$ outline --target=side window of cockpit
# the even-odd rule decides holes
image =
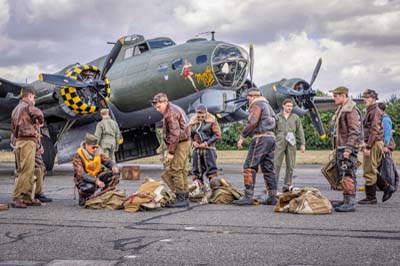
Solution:
[[[172,69],[174,70],[182,68],[183,64],[183,60],[181,59],[177,59],[173,61],[172,64]]]
[[[133,52],[134,48],[133,47],[129,47],[131,48],[128,48],[125,50],[124,59],[127,59],[133,56]]]
[[[196,60],[196,64],[203,64],[207,62],[207,55],[199,55],[201,56],[197,56]]]
[[[138,46],[135,46],[134,49],[133,55],[136,56],[140,54],[141,54],[140,50]]]

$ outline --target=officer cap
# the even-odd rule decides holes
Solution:
[[[201,104],[197,106],[195,110],[197,113],[206,113],[207,111],[207,107],[203,104]]]
[[[260,96],[261,94],[260,90],[258,88],[254,87],[253,87],[249,89],[248,90],[248,94],[246,95],[251,96]]]
[[[343,86],[342,86],[335,88],[336,89],[329,91],[332,92],[334,94],[348,94],[349,90],[349,89]]]
[[[168,98],[166,94],[164,93],[159,93],[157,94],[153,97],[152,102],[154,104],[161,102],[168,102]]]
[[[98,140],[96,136],[92,134],[88,133],[87,133],[85,137],[85,143],[89,145],[96,145],[98,144]]]
[[[378,100],[378,95],[376,91],[375,90],[367,89],[363,92],[363,98],[368,98],[370,97],[375,99]]]
[[[103,108],[100,113],[101,113],[101,116],[108,116],[109,114],[109,109],[105,108]]]

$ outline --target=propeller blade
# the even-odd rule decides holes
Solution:
[[[314,103],[310,100],[311,101],[307,101],[307,105],[309,110],[312,121],[316,128],[321,139],[325,139],[327,138],[322,122],[320,118],[320,115],[317,108]]]
[[[52,84],[60,86],[69,86],[77,88],[83,88],[88,86],[88,85],[84,83],[74,79],[62,75],[44,74],[39,74],[39,80]]]
[[[302,116],[306,114],[307,112],[308,114],[308,110],[306,109],[304,109],[300,107],[297,104],[295,107],[294,105],[292,112],[298,115],[298,116]]]
[[[309,87],[312,87],[312,85],[314,82],[319,72],[322,62],[322,58],[319,58],[319,59],[315,67],[310,83]]]
[[[286,87],[284,87],[280,85],[276,86],[278,92],[279,92],[286,95],[293,96],[301,96],[305,94],[301,91],[297,91]]]
[[[253,81],[254,65],[254,45],[252,44],[250,44],[249,52],[250,60],[250,75],[251,87],[253,87],[254,86]]]
[[[108,55],[105,61],[101,74],[101,79],[104,79],[107,73],[110,69],[115,61],[124,43],[124,39],[122,38],[120,38],[115,44],[111,51]]]

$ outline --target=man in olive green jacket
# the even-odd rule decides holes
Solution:
[[[120,131],[117,122],[112,119],[109,114],[109,109],[102,109],[101,112],[102,120],[97,124],[96,128],[95,135],[99,141],[99,145],[107,156],[115,163],[115,152],[118,151],[119,145]]]
[[[275,130],[276,140],[276,145],[274,157],[274,164],[277,182],[278,184],[279,178],[279,174],[282,164],[283,159],[285,156],[286,166],[286,170],[283,189],[282,188],[283,192],[287,192],[292,184],[293,170],[295,165],[296,155],[296,139],[300,141],[301,146],[300,147],[301,152],[304,153],[305,149],[305,140],[304,133],[300,117],[292,112],[293,106],[293,101],[290,99],[285,99],[283,102],[283,110],[277,114],[276,119],[276,126]]]

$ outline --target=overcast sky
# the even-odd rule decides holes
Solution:
[[[327,91],[341,85],[348,86],[354,96],[366,88],[376,89],[383,99],[388,97],[400,88],[400,0],[345,0],[339,1],[301,0],[277,0],[273,1],[261,0],[181,0],[113,1],[97,0],[0,0],[0,77],[19,82],[34,81],[40,72],[55,72],[69,64],[78,62],[84,63],[107,53],[113,46],[105,44],[127,34],[141,34],[148,38],[168,36],[180,44],[202,32],[215,30],[217,39],[248,47],[251,42],[255,45],[255,83],[260,85],[286,78],[297,77],[309,80],[318,58],[322,56],[323,62],[319,76],[314,84],[314,88]]]

